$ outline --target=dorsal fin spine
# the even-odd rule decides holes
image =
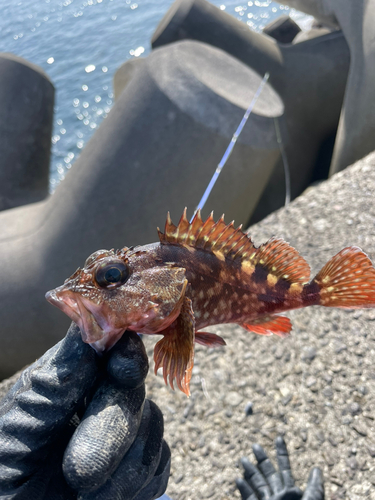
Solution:
[[[180,219],[179,223],[177,227],[177,240],[181,241],[181,243],[185,243],[186,239],[187,239],[190,226],[189,222],[186,216],[187,208],[185,207],[183,214]]]
[[[302,285],[308,281],[310,269],[306,261],[300,256],[296,250],[283,240],[273,237],[257,249],[247,234],[242,231],[242,225],[235,229],[233,221],[226,226],[223,215],[215,224],[212,212],[203,223],[199,209],[190,224],[187,219],[185,209],[177,227],[172,222],[168,212],[164,235],[158,230],[160,242],[164,244],[173,244],[192,247],[213,253],[221,260],[230,259],[228,260],[241,259],[241,270],[250,275],[254,272],[256,265],[261,265],[276,278],[286,280],[290,283]]]

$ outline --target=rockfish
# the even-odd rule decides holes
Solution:
[[[225,341],[217,335],[201,330],[212,325],[235,323],[249,331],[263,335],[275,334],[284,337],[288,336],[292,327],[289,318],[277,314],[290,310],[315,305],[353,309],[375,307],[375,270],[366,254],[359,248],[354,246],[345,248],[332,258],[309,283],[310,267],[294,248],[281,239],[273,238],[258,247],[254,245],[248,235],[231,223],[226,225],[222,216],[216,223],[211,215],[203,222],[199,210],[190,224],[186,219],[186,208],[177,227],[173,224],[168,213],[164,234],[158,228],[159,242],[143,246],[124,248],[120,250],[99,250],[88,257],[83,268],[78,270],[59,287],[46,294],[47,300],[67,314],[81,329],[83,341],[88,343],[98,352],[110,349],[128,329],[144,334],[164,335],[157,343],[154,350],[155,372],[162,366],[165,383],[173,387],[174,379],[181,391],[188,395],[194,356],[194,342],[207,346],[225,345]]]

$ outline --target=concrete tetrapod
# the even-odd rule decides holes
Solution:
[[[283,15],[278,18],[272,21],[265,26],[262,33],[269,35],[280,43],[292,43],[296,36],[301,30],[297,24],[287,15]]]
[[[61,338],[68,325],[67,317],[44,300],[44,293],[60,284],[80,266],[91,253],[102,248],[118,248],[157,241],[156,226],[163,227],[168,209],[176,222],[187,205],[190,216],[198,202],[261,80],[258,75],[234,58],[214,47],[193,41],[185,41],[154,51],[135,74],[62,183],[47,201],[0,213],[0,317],[1,331],[0,376],[5,377],[34,359]],[[275,136],[274,117],[283,117],[282,101],[268,84],[264,90],[204,210],[205,217],[213,208],[218,215],[225,212],[228,220],[235,219],[238,224],[247,222],[280,154]]]
[[[49,177],[49,167],[54,99],[54,86],[41,68],[13,54],[4,53],[0,55],[0,107],[1,111],[0,130],[0,210],[6,209],[42,200],[48,195]]]
[[[130,59],[124,62],[116,71],[113,78],[113,83],[114,95],[116,101],[123,90],[127,85],[133,77],[135,73],[144,62],[145,58],[138,57]]]
[[[330,173],[331,175],[343,169],[372,151],[375,146],[375,45],[375,3],[371,0],[359,0],[355,2],[348,0],[283,0],[282,3],[288,4],[312,15],[322,22],[335,28],[341,28],[350,48],[350,67],[341,116],[336,138]]]
[[[271,84],[280,95],[285,105],[285,117],[289,141],[286,150],[291,176],[291,194],[293,198],[300,194],[311,181],[315,164],[322,143],[335,133],[339,119],[349,65],[349,50],[342,32],[335,32],[297,44],[278,44],[276,40],[251,30],[243,23],[204,0],[176,0],[157,27],[152,39],[153,48],[181,39],[196,39],[216,46],[236,57],[262,75],[269,70]],[[279,187],[284,185],[284,173],[281,163],[276,168],[256,213],[256,220],[260,219],[268,213],[283,205],[286,193]]]

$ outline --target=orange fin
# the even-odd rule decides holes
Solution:
[[[260,264],[268,270],[273,275],[277,278],[282,278],[291,283],[298,283],[303,284],[308,282],[310,274],[310,267],[303,257],[292,247],[282,239],[272,238],[270,240],[263,244],[256,250],[256,254],[253,259],[253,264]]]
[[[255,320],[253,320],[249,323],[243,323],[239,325],[249,331],[262,335],[270,335],[275,334],[283,338],[288,337],[292,328],[291,322],[288,317],[280,316],[265,316]]]
[[[208,347],[213,347],[222,346],[226,345],[226,344],[225,340],[221,337],[215,334],[207,332],[196,332],[195,335],[195,342]]]
[[[215,223],[212,212],[206,221],[202,221],[200,210],[198,210],[191,223],[188,222],[185,209],[177,227],[172,222],[168,212],[164,234],[158,229],[159,237],[161,244],[172,244],[197,248],[210,252],[222,260],[226,259],[239,260],[243,263],[242,270],[250,275],[254,272],[257,265],[262,266],[267,273],[273,275],[276,280],[283,279],[291,283],[298,283],[303,284],[308,282],[310,274],[309,266],[296,250],[283,240],[272,238],[257,249],[247,234],[242,231],[242,226],[235,228],[233,222],[227,225],[224,221],[224,215]]]
[[[352,246],[343,249],[330,260],[315,277],[312,283],[317,283],[320,289],[320,305],[330,307],[351,308],[366,308],[375,307],[375,270],[368,256],[358,247]]]
[[[164,336],[155,346],[154,355],[155,366],[154,370],[156,374],[159,367],[163,367],[163,375],[165,383],[174,389],[173,381],[176,380],[177,385],[181,391],[190,397],[190,391],[189,386],[191,378],[194,361],[194,349],[195,323],[191,300],[185,297],[178,317],[170,326],[161,332]]]
[[[241,230],[242,226],[235,228],[233,222],[229,224],[225,224],[223,215],[217,222],[214,221],[212,212],[206,221],[202,221],[200,210],[198,210],[191,223],[188,222],[185,209],[177,227],[173,224],[168,213],[167,220],[165,226],[165,231],[163,234],[158,228],[159,239],[162,244],[174,244],[203,249],[217,255],[221,258],[229,258],[233,259],[237,258],[244,259],[250,256],[253,252],[255,248],[251,240],[246,233]]]

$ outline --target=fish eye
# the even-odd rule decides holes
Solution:
[[[96,269],[95,274],[95,279],[97,283],[100,287],[108,289],[112,289],[120,286],[126,282],[130,274],[128,266],[121,261],[113,260],[104,262]]]

